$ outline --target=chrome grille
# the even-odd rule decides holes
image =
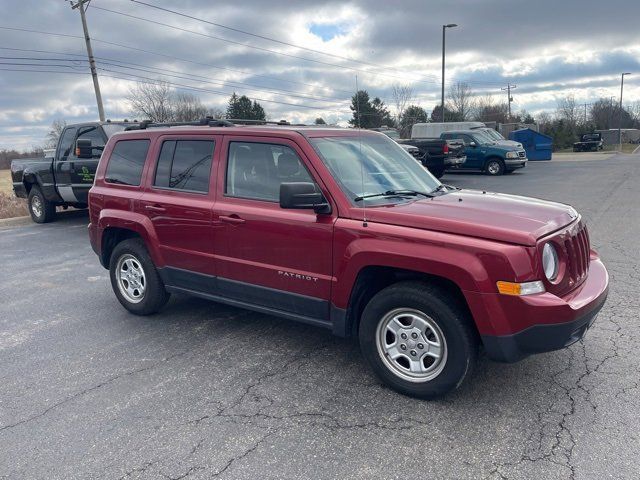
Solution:
[[[519,151],[518,154],[520,158],[525,158],[526,156],[526,152],[524,151]]]

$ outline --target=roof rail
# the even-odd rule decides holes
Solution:
[[[147,120],[142,120],[139,124],[126,127],[124,131],[139,130],[150,128],[185,126],[198,126],[221,127],[229,127],[234,126],[234,123],[223,119],[215,119],[210,116],[208,116],[198,121],[184,122],[168,122],[158,123]]]
[[[231,122],[238,125],[269,125],[292,126],[308,126],[305,124],[293,124],[284,119],[279,121],[258,120],[250,119],[227,119]]]

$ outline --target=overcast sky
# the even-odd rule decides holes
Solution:
[[[107,119],[132,118],[125,96],[136,80],[162,79],[176,84],[176,88],[197,94],[207,106],[224,109],[233,90],[261,102],[269,118],[311,123],[319,115],[329,122],[343,122],[351,116],[348,106],[357,76],[360,88],[392,105],[391,86],[395,83],[412,85],[416,102],[430,112],[440,99],[441,24],[456,23],[460,26],[447,31],[447,83],[466,80],[477,94],[490,93],[507,98],[500,89],[509,82],[515,84],[513,109],[535,112],[555,109],[557,99],[572,94],[580,104],[620,95],[620,72],[634,72],[625,79],[625,104],[640,100],[640,0],[528,0],[294,1],[288,0],[198,1],[143,0],[149,3],[196,17],[191,19],[127,0],[93,0],[86,14],[97,60]],[[97,107],[88,66],[79,13],[63,0],[0,1],[0,148],[25,149],[42,143],[53,119],[62,118],[69,123],[97,119]],[[27,32],[14,29],[38,30],[49,34]],[[290,46],[259,37],[266,37],[294,45]],[[203,23],[196,18],[231,28]],[[250,32],[251,36],[232,29]]]

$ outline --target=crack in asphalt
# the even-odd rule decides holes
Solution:
[[[134,375],[151,370],[176,358],[193,351],[189,349],[165,358],[151,365],[116,375],[98,384],[80,391],[48,407],[44,410],[38,413],[20,421],[0,427],[0,432],[3,432],[38,419],[44,416],[53,410],[87,394],[106,386],[122,378]]]
[[[270,437],[278,432],[278,430],[273,430],[262,437],[249,448],[239,455],[231,458],[222,468],[215,472],[211,474],[211,478],[218,477],[223,474],[228,470],[229,470],[234,463],[237,463],[249,455],[253,452],[263,443]]]

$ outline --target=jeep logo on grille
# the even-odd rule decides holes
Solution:
[[[318,277],[307,275],[298,274],[293,272],[290,272],[279,270],[277,275],[287,278],[299,280],[309,281],[316,282],[318,281]]]

